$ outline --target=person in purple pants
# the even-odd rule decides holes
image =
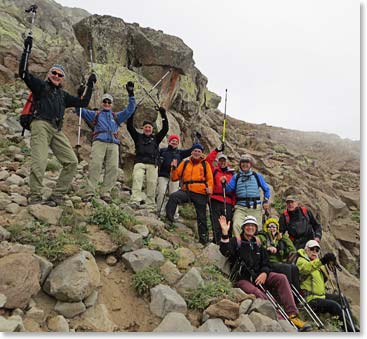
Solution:
[[[258,285],[262,285],[269,290],[276,290],[279,297],[280,301],[293,324],[301,331],[307,331],[311,329],[310,325],[302,321],[298,316],[298,310],[295,304],[290,286],[286,276],[280,273],[271,272],[267,252],[262,246],[257,244],[255,236],[258,225],[255,217],[251,216],[246,217],[241,227],[241,233],[239,237],[235,237],[229,238],[228,233],[230,226],[230,222],[227,223],[225,216],[220,216],[219,221],[222,231],[222,236],[220,244],[220,252],[226,257],[228,257],[231,265],[232,276],[236,276],[236,285],[248,294],[253,294],[258,298],[267,300],[266,294],[259,289]]]

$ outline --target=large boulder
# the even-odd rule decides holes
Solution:
[[[162,321],[153,331],[154,332],[193,332],[193,328],[189,321],[187,319],[184,314],[176,312],[171,312],[166,315]]]
[[[40,289],[39,280],[40,282],[40,269],[38,260],[31,255],[24,253],[16,253],[0,258],[0,293],[6,296],[6,300],[5,307],[11,309],[20,308],[24,308],[28,305],[30,300],[33,295],[37,294]]]
[[[256,332],[283,332],[283,330],[281,326],[277,321],[270,318],[257,312],[254,312],[250,313],[249,318],[254,325],[256,329]]]
[[[175,287],[178,292],[182,295],[184,295],[188,290],[192,289],[196,289],[200,287],[204,286],[204,281],[201,276],[200,273],[197,268],[193,267],[186,273],[176,285]]]
[[[238,318],[239,316],[239,305],[227,299],[223,299],[218,302],[209,306],[203,313],[207,315],[211,318],[217,318],[234,320]]]
[[[57,300],[69,302],[75,302],[80,301],[89,296],[100,283],[100,274],[98,267],[92,254],[86,251],[83,251],[71,257],[70,257],[55,267],[49,275],[43,286],[44,291],[48,294],[54,296]]]
[[[28,207],[29,213],[35,217],[39,221],[53,225],[57,225],[58,224],[61,217],[63,211],[61,208],[57,207],[52,207],[45,205],[35,204],[37,205],[32,205]]]
[[[212,319],[209,319],[204,323],[197,329],[197,332],[214,332],[219,333],[230,332],[230,331],[225,325],[222,319],[216,318]]]
[[[210,264],[214,265],[220,270],[224,273],[228,275],[230,272],[230,265],[228,259],[221,254],[219,250],[219,246],[215,244],[211,243],[209,245],[204,248],[200,257],[200,259],[204,260]]]
[[[150,250],[143,248],[138,250],[130,252],[123,254],[121,258],[123,263],[133,270],[135,273],[146,268],[154,266],[157,267],[163,264],[165,260],[163,255],[161,252],[154,250]]]

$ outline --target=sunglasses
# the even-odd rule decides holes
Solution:
[[[275,228],[276,230],[277,226],[275,225],[269,225],[268,228]]]
[[[57,71],[52,71],[51,74],[55,76],[59,76],[57,77],[62,78],[64,77],[64,74],[56,72]]]
[[[320,250],[320,248],[315,246],[315,247],[308,248],[312,251],[316,251],[318,253]]]
[[[108,99],[104,99],[103,102],[104,104],[108,104],[111,105],[112,103],[112,101]]]

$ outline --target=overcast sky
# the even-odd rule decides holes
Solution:
[[[143,27],[149,27],[162,30],[166,33],[180,37],[194,52],[194,59],[199,70],[209,78],[208,89],[222,96],[222,102],[219,107],[224,113],[224,101],[225,89],[228,88],[227,114],[245,121],[308,131],[320,131],[337,134],[342,137],[356,140],[360,139],[360,2],[355,0],[204,0],[135,0],[131,1],[115,0],[94,1],[88,0],[56,0],[65,6],[82,8],[93,14],[106,14],[121,18],[128,23],[137,22]]]

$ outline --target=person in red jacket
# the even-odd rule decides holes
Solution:
[[[210,199],[210,209],[213,234],[213,243],[219,245],[222,236],[221,227],[219,223],[219,217],[222,215],[226,216],[227,220],[231,221],[233,214],[233,207],[235,200],[233,193],[225,194],[225,186],[223,186],[221,179],[224,175],[228,183],[234,174],[234,169],[229,167],[228,157],[223,153],[219,153],[224,151],[224,143],[218,148],[216,148],[207,155],[206,160],[212,169],[214,185],[213,188],[213,193]],[[230,229],[229,236],[232,236],[232,229]],[[217,160],[217,164],[214,168],[214,161]]]

